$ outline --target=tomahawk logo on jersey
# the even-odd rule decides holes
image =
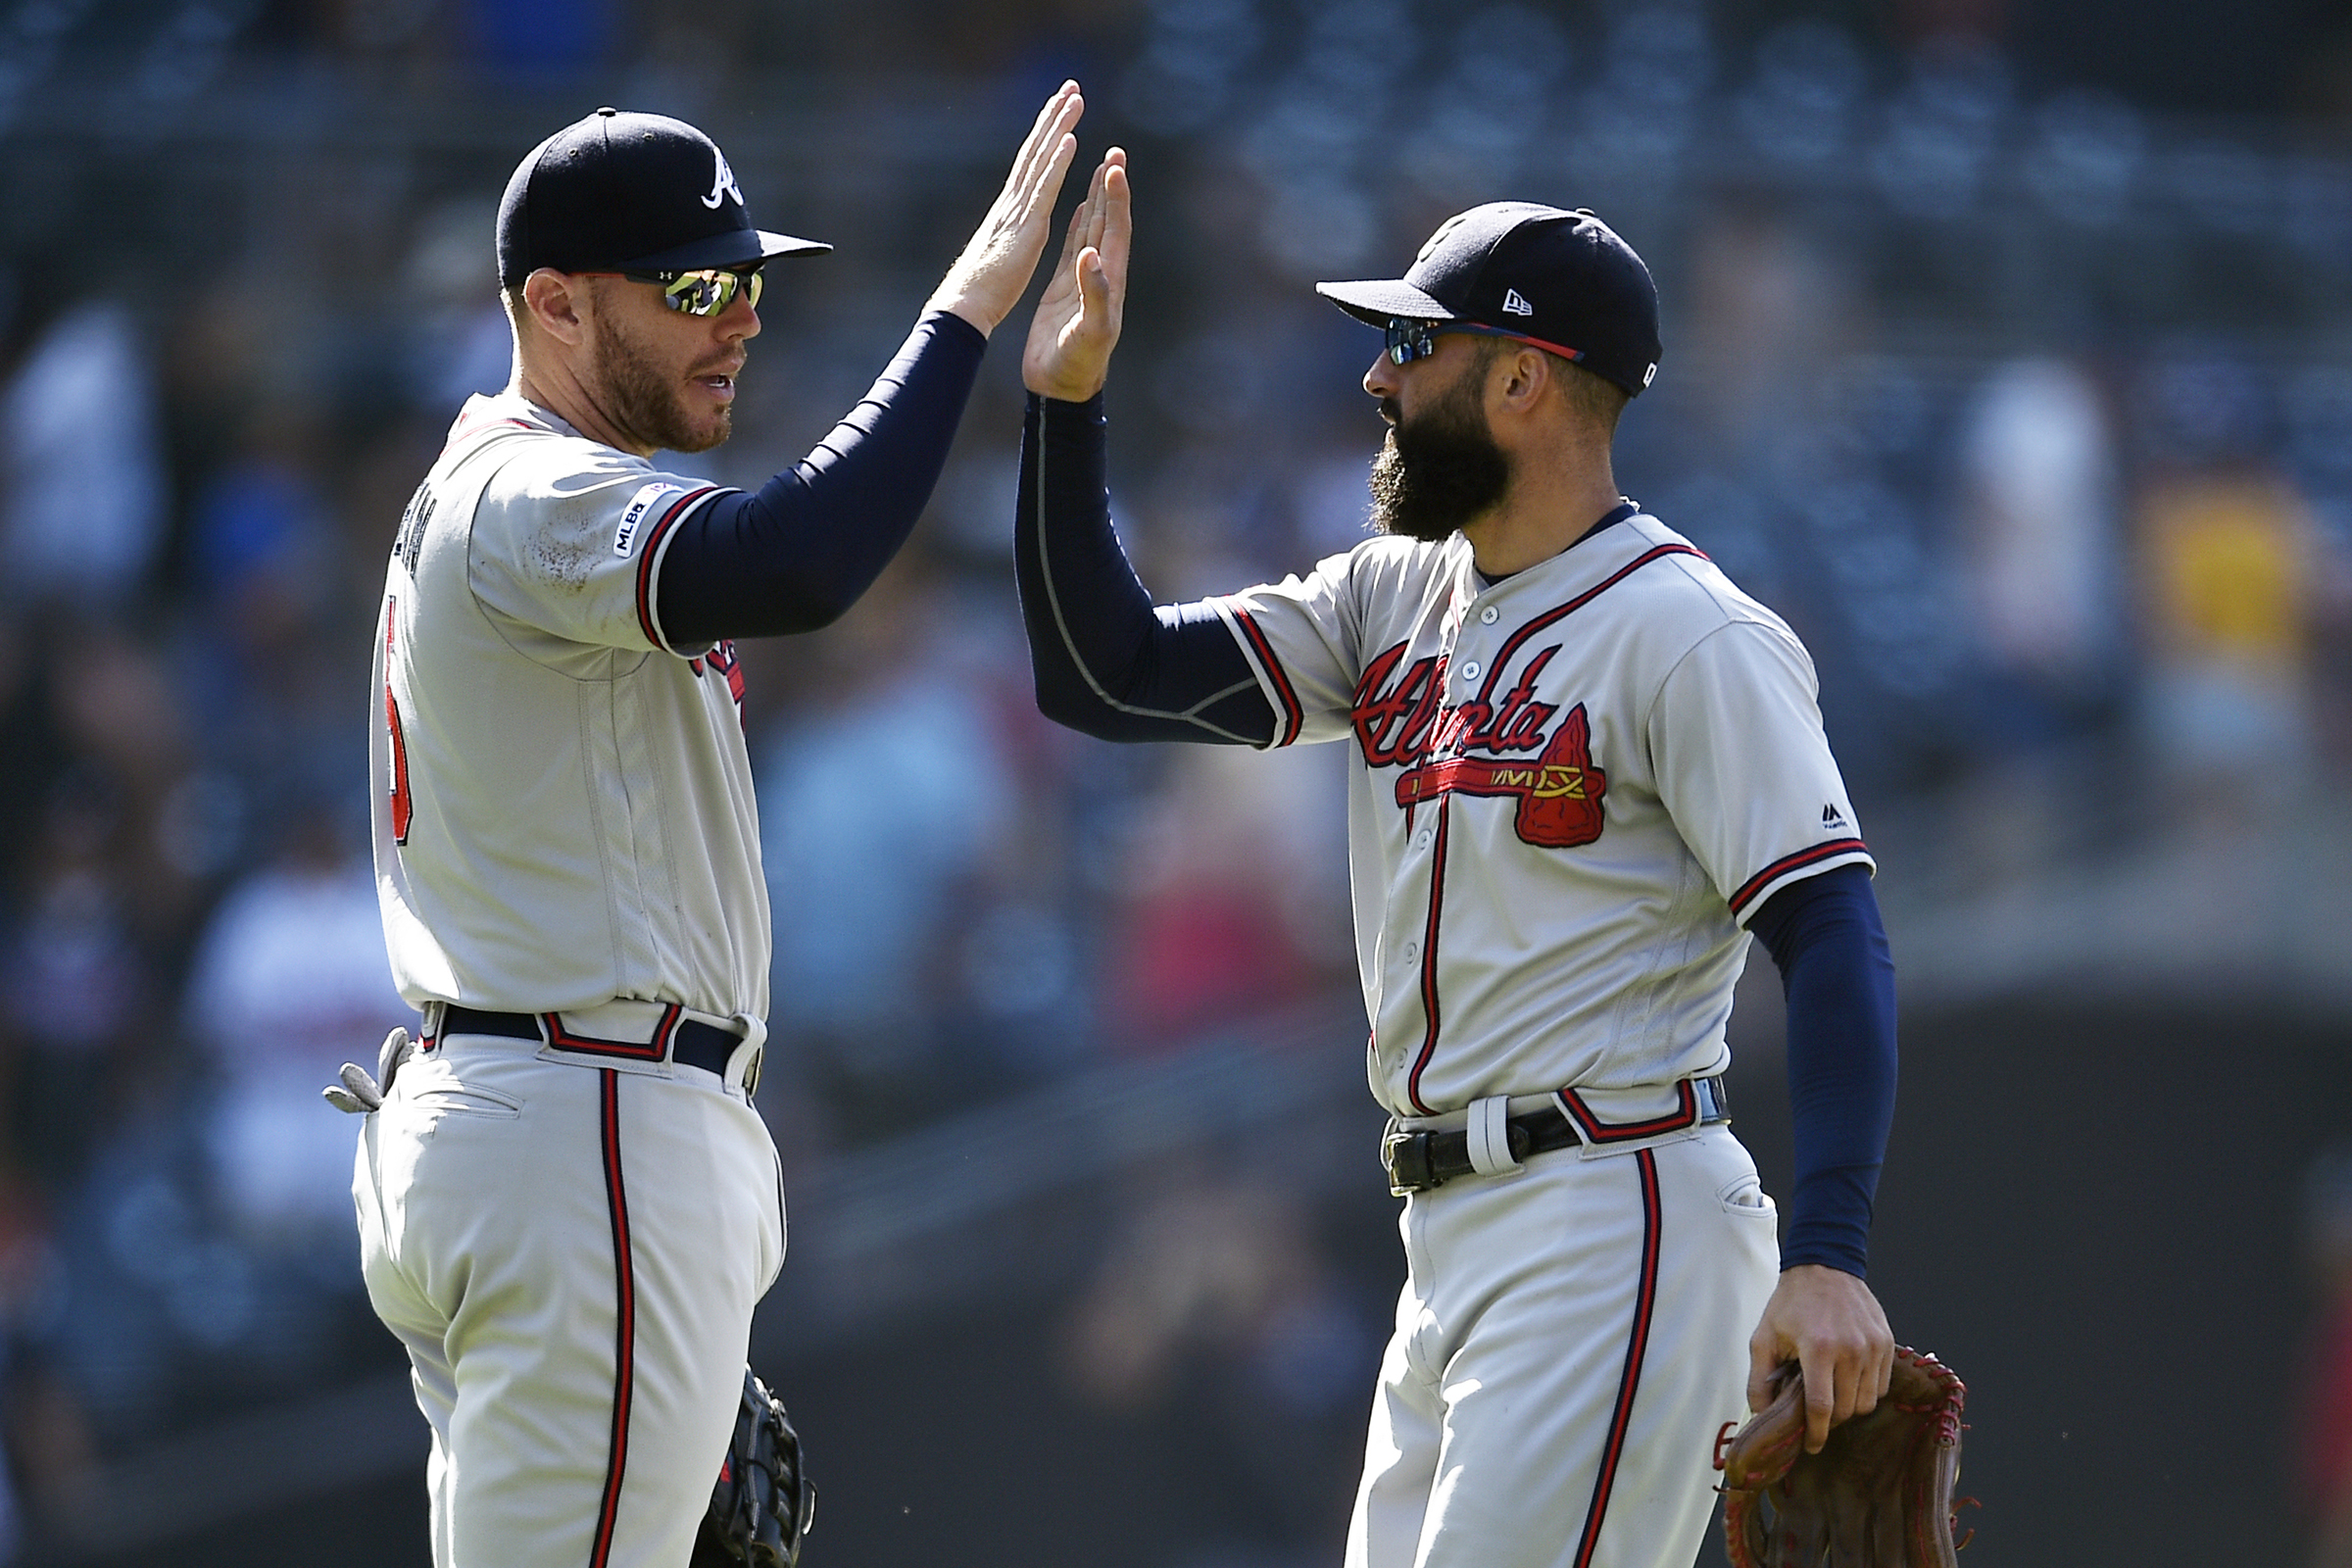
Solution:
[[[1732,986],[1745,957],[1740,921],[1789,879],[1869,858],[1820,724],[1811,662],[1783,621],[1733,585],[1688,539],[1633,510],[1574,549],[1498,582],[1478,575],[1466,541],[1371,540],[1308,574],[1213,601],[1248,652],[1280,720],[1276,743],[1351,739],[1359,967],[1374,1031],[1373,1080],[1382,1102],[1400,1116],[1427,1115],[1484,1096],[1654,1085],[1722,1070]]]
[[[1447,673],[1442,656],[1425,656],[1389,685],[1406,648],[1399,643],[1373,660],[1360,683],[1352,717],[1359,753],[1371,766],[1407,763],[1396,784],[1396,802],[1407,808],[1409,829],[1412,808],[1449,793],[1513,797],[1521,803],[1515,820],[1516,831],[1527,843],[1562,849],[1592,842],[1601,832],[1606,774],[1591,762],[1589,718],[1580,704],[1553,729],[1546,729],[1559,705],[1535,700],[1535,680],[1559,650],[1557,643],[1536,654],[1499,703],[1483,696],[1446,708],[1438,701]],[[1490,692],[1503,668],[1497,664],[1487,678]],[[1542,753],[1533,762],[1517,759],[1529,751]]]

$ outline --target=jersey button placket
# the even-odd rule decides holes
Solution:
[[[1499,612],[1496,607],[1493,605],[1488,605],[1480,612],[1478,617],[1482,624],[1493,625],[1498,620]]]

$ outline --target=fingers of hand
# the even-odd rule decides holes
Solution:
[[[1081,209],[1086,244],[1100,248],[1102,237],[1104,215],[1103,190],[1103,166],[1098,166],[1085,202]]]
[[[1076,137],[1066,134],[1054,146],[1048,160],[1036,172],[1035,177],[1016,193],[1008,190],[1009,203],[1002,220],[1004,226],[1023,231],[1035,231],[1050,222],[1050,214],[1076,151]],[[1040,232],[1033,243],[1042,245],[1044,234]]]
[[[1065,230],[1064,243],[1055,266],[1056,277],[1049,281],[1049,297],[1061,275],[1067,273],[1073,266],[1078,252],[1086,245],[1085,230],[1086,210],[1083,205],[1073,215]]]
[[[1078,84],[1074,79],[1066,78],[1042,105],[1033,122],[1028,140],[1032,145],[1041,141],[1045,128],[1056,120],[1065,107],[1068,100],[1079,92]]]
[[[1850,1389],[1846,1396],[1848,1408],[1843,1414],[1837,1410],[1838,1391],[1833,1369],[1826,1365],[1817,1369],[1808,1365],[1805,1376],[1806,1427],[1805,1448],[1808,1453],[1820,1452],[1833,1426],[1850,1412]]]
[[[1114,148],[1111,155],[1120,162],[1106,165],[1102,191],[1103,220],[1102,231],[1096,242],[1102,253],[1105,270],[1112,276],[1114,288],[1123,286],[1131,248],[1132,234],[1131,193],[1122,152]]]
[[[1048,199],[1058,190],[1061,176],[1075,153],[1075,138],[1070,133],[1085,106],[1074,82],[1068,82],[1045,105],[1014,160],[991,216],[992,220],[1025,220],[1042,191]]]
[[[1038,156],[1031,160],[1032,170],[1051,162],[1057,156],[1066,157],[1064,150],[1065,145],[1074,150],[1074,128],[1084,112],[1084,102],[1073,84],[1052,122],[1040,127],[1037,136]]]
[[[1074,125],[1085,108],[1078,84],[1073,80],[1067,80],[1042,106],[1023,143],[1014,165],[1015,178],[1034,169],[1042,153]]]
[[[1078,271],[1085,324],[1099,329],[1105,325],[1110,307],[1109,287],[1101,253],[1091,246],[1081,252],[1078,262]]]
[[[1777,1336],[1771,1335],[1766,1328],[1760,1327],[1748,1342],[1750,1368],[1746,1390],[1747,1406],[1751,1412],[1761,1412],[1774,1396],[1774,1373],[1784,1358]]]
[[[1867,1340],[1862,1348],[1857,1371],[1853,1414],[1866,1414],[1875,1409],[1880,1400],[1886,1396],[1891,1380],[1892,1354],[1890,1342],[1884,1346]]]

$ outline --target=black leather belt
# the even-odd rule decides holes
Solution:
[[[706,1069],[722,1077],[739,1039],[725,1030],[691,1019],[681,1019],[673,1028],[669,1060]],[[475,1034],[537,1041],[545,1039],[538,1019],[529,1013],[486,1011],[450,1004],[443,1006],[439,1035]]]
[[[1468,1129],[1411,1131],[1395,1127],[1383,1138],[1382,1160],[1389,1173],[1392,1193],[1398,1196],[1430,1190],[1477,1171],[1470,1156]],[[1555,1102],[1510,1116],[1504,1124],[1512,1160],[1523,1161],[1530,1155],[1579,1146],[1587,1140],[1566,1113]],[[1720,1077],[1693,1080],[1688,1127],[1727,1121],[1731,1116]],[[1597,1141],[1608,1143],[1612,1131],[1622,1138],[1652,1136],[1652,1123],[1603,1129]],[[1676,1131],[1675,1126],[1655,1126],[1654,1132]]]

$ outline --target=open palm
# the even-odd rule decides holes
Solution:
[[[1087,197],[1072,218],[1061,253],[1034,315],[1023,357],[1023,380],[1030,390],[1061,401],[1084,402],[1102,389],[1121,330],[1132,234],[1131,206],[1124,151],[1112,147],[1095,172]]]

